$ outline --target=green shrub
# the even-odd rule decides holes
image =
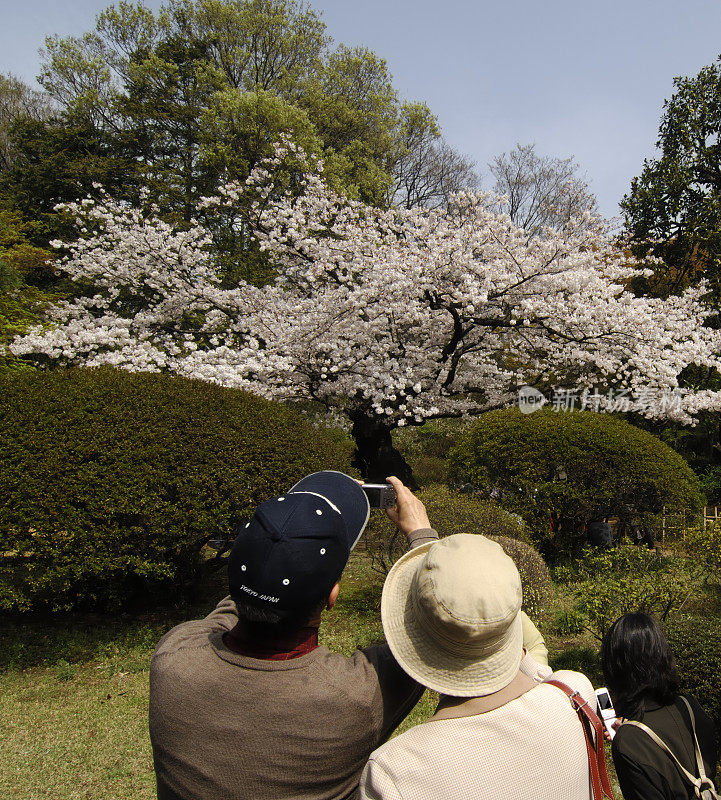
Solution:
[[[721,585],[721,522],[713,521],[708,523],[705,529],[701,527],[688,529],[683,542],[684,549],[694,559],[697,564],[703,568],[707,578]]]
[[[570,549],[574,534],[570,524],[565,535],[549,530],[549,517],[552,511],[564,518],[577,520],[576,534],[585,521],[597,516],[659,513],[664,505],[669,509],[699,509],[703,503],[699,482],[683,458],[654,436],[613,415],[589,412],[554,412],[546,409],[524,416],[517,408],[486,413],[465,431],[449,454],[449,479],[469,483],[486,492],[495,487],[504,506],[523,515],[530,526],[543,553],[554,557]]]
[[[11,353],[7,346],[15,336],[25,332],[29,327],[40,323],[42,312],[51,299],[35,287],[24,284],[21,279],[2,259],[2,249],[0,245],[0,371],[12,371],[32,369],[31,365]],[[2,213],[0,211],[0,243],[2,240],[1,219]]]
[[[441,537],[459,533],[478,533],[490,536],[498,536],[529,542],[527,526],[519,516],[509,512],[492,502],[480,499],[470,494],[460,493],[440,484],[423,487],[416,493],[425,505],[431,524],[438,532]],[[406,550],[405,539],[383,513],[374,512],[371,517],[366,536],[367,545],[372,551],[374,565],[380,572],[387,572],[393,564]]]
[[[583,632],[586,626],[586,617],[576,608],[562,608],[555,612],[552,623],[553,629],[559,636],[570,636],[577,635]]]
[[[718,617],[678,615],[665,621],[663,628],[675,657],[682,682],[682,689],[694,695],[709,714],[714,717],[717,728],[721,730],[721,669],[719,669],[719,655],[721,651],[721,621]]]
[[[410,426],[397,429],[393,432],[394,443],[403,453],[406,458],[412,459],[421,455],[425,455],[445,459],[449,451],[455,444],[458,436],[468,424],[464,421],[449,419],[451,420],[431,420],[419,426]]]
[[[0,609],[52,609],[120,607],[154,588],[172,594],[195,586],[202,576],[206,543],[215,538],[229,539],[239,520],[258,502],[285,489],[304,474],[323,468],[348,469],[350,450],[331,440],[290,409],[240,392],[203,382],[155,374],[137,374],[107,369],[46,372],[30,371],[0,376]]]
[[[555,571],[555,580],[567,583],[575,598],[575,609],[586,621],[587,626],[600,640],[613,622],[625,613],[641,611],[664,618],[680,609],[691,594],[700,587],[701,572],[691,569],[683,558],[663,556],[656,552],[626,544],[612,549],[601,551],[586,550],[581,559]]]
[[[514,561],[521,577],[523,596],[523,608],[529,616],[535,619],[545,611],[553,594],[552,585],[549,570],[543,558],[533,546],[523,541],[505,536],[489,535],[489,538],[499,543],[507,555]]]
[[[709,466],[699,474],[702,489],[707,498],[710,503],[718,505],[721,501],[721,465],[716,464]]]
[[[64,682],[74,679],[76,675],[76,670],[74,666],[65,659],[60,659],[55,666],[55,672],[57,680]]]
[[[28,328],[41,322],[43,313],[48,304],[61,299],[55,291],[40,290],[39,286],[54,282],[54,269],[51,265],[55,255],[49,250],[31,245],[33,224],[24,220],[17,212],[0,209],[0,371],[24,370],[33,368],[28,362],[13,355],[7,347],[14,337],[25,332]]]
[[[518,515],[508,511],[492,501],[480,499],[472,494],[459,492],[441,484],[421,488],[418,494],[425,506],[432,524],[441,537],[458,533],[480,533],[484,535],[496,535],[529,542],[529,531],[522,518]]]

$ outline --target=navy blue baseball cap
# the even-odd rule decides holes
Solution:
[[[366,494],[355,480],[339,471],[322,471],[307,476],[294,485],[286,494],[270,499],[257,507],[252,518],[241,526],[228,558],[228,575],[230,592],[233,597],[245,600],[256,607],[273,610],[283,617],[292,616],[295,611],[303,612],[312,604],[326,599],[344,569],[351,551],[359,539],[368,521],[370,509]]]

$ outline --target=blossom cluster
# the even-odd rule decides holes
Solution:
[[[85,296],[54,307],[49,324],[32,330],[12,343],[14,354],[66,364],[111,364],[130,370],[169,371],[280,399],[310,398],[350,417],[363,414],[389,426],[417,424],[430,417],[470,414],[513,402],[518,386],[572,383],[582,392],[600,384],[628,393],[674,391],[680,371],[690,363],[720,368],[721,334],[704,324],[703,285],[667,299],[637,297],[626,288],[638,269],[588,217],[533,238],[497,210],[496,197],[462,192],[444,209],[377,209],[336,195],[323,183],[321,168],[287,140],[241,184],[229,184],[201,204],[206,214],[215,207],[233,208],[275,264],[279,276],[270,286],[224,285],[212,260],[211,235],[199,222],[182,231],[111,198],[68,205],[85,235],[73,244],[55,243],[66,252],[62,269],[92,290]],[[688,393],[662,413],[686,422],[703,408],[721,409],[719,392]],[[280,183],[275,178],[289,159],[306,170],[299,180]]]

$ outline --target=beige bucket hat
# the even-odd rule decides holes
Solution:
[[[523,638],[520,611],[522,599],[520,576],[515,565],[498,544],[480,535],[458,534],[413,549],[396,562],[387,577],[382,593],[381,614],[386,639],[396,660],[409,675],[424,685],[446,695],[462,697],[488,695],[506,686],[517,674],[522,656]]]

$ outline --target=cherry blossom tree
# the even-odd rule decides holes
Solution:
[[[280,400],[311,400],[348,419],[358,448],[357,462],[366,478],[381,479],[392,472],[409,480],[410,472],[392,446],[391,433],[397,426],[422,424],[426,419],[472,415],[511,403],[520,386],[622,389],[647,399],[635,408],[650,416],[662,413],[689,422],[701,408],[721,408],[719,393],[685,394],[676,408],[648,404],[648,393],[676,389],[679,372],[689,363],[720,367],[721,333],[703,325],[707,312],[700,303],[703,286],[667,299],[636,297],[624,287],[638,271],[586,215],[532,240],[505,215],[493,213],[494,197],[461,192],[443,209],[382,210],[346,200],[330,191],[321,177],[322,167],[287,140],[241,184],[230,184],[202,203],[205,214],[233,211],[239,225],[249,226],[277,267],[278,278],[268,286],[224,286],[210,258],[210,234],[197,223],[182,231],[109,198],[68,205],[85,236],[67,247],[63,268],[91,292],[53,307],[48,325],[33,329],[10,346],[15,355],[50,364],[115,365],[125,369],[163,371],[216,382]]]

